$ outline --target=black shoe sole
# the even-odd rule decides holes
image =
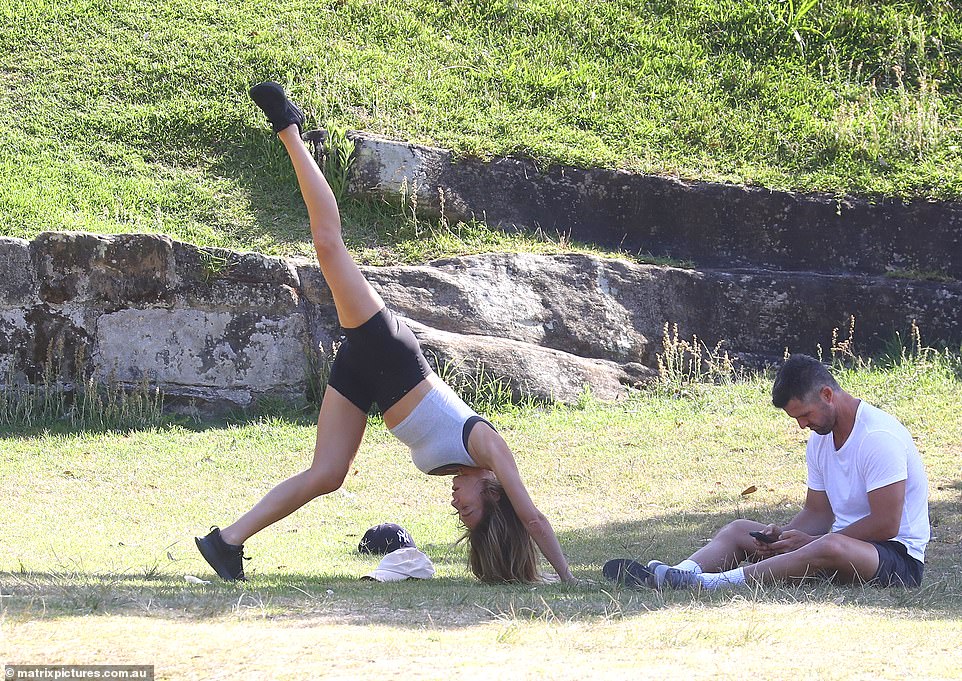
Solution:
[[[613,559],[606,562],[603,568],[603,574],[606,579],[629,588],[637,588],[650,587],[654,582],[654,575],[647,567],[636,561],[628,559]]]
[[[306,120],[302,110],[288,98],[282,86],[269,80],[253,86],[249,91],[249,96],[267,117],[272,126],[273,131],[277,133],[292,125],[297,125],[299,133],[304,125]]]
[[[218,576],[227,581],[246,581],[245,575],[236,576],[232,575],[220,558],[219,554],[208,539],[195,537],[195,543],[201,554],[209,565],[214,569]]]

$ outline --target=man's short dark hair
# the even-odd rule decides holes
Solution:
[[[783,364],[779,370],[774,382],[772,390],[772,402],[775,407],[784,408],[788,402],[794,399],[805,402],[825,386],[829,386],[834,390],[840,390],[839,386],[826,367],[820,362],[812,357],[802,354],[792,354]]]

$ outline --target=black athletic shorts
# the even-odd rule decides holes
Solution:
[[[343,330],[345,339],[338,348],[327,383],[364,412],[369,411],[374,402],[383,413],[432,372],[411,329],[386,308],[382,309],[360,326]]]
[[[879,556],[879,566],[875,575],[869,583],[874,586],[883,587],[918,587],[922,580],[924,564],[908,554],[905,545],[897,541],[891,540],[883,542],[871,542],[877,549]]]

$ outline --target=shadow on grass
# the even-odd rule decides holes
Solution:
[[[594,585],[482,585],[468,575],[392,583],[362,581],[359,576],[324,572],[274,572],[257,575],[256,566],[247,568],[253,579],[245,583],[224,583],[207,572],[198,576],[210,584],[191,583],[171,564],[104,574],[69,568],[49,571],[25,570],[0,573],[3,615],[19,620],[95,615],[149,616],[169,619],[239,617],[385,625],[409,628],[437,627],[458,628],[496,620],[587,621],[639,616],[654,610],[693,605],[722,607],[736,599],[779,604],[837,604],[891,612],[893,618],[910,609],[914,618],[962,618],[962,569],[959,545],[962,521],[958,502],[932,503],[933,516],[944,520],[928,550],[925,580],[920,589],[881,589],[859,586],[837,586],[818,579],[800,584],[717,592],[663,592],[621,589],[603,581],[599,568],[611,557],[657,558],[673,561],[686,557],[716,530],[737,517],[730,508],[724,511],[662,515],[641,521],[611,523],[560,533],[561,542],[578,576],[596,581]],[[438,566],[463,566],[463,555],[444,543],[421,547]],[[785,518],[785,508],[755,504],[748,515],[761,520]]]
[[[149,422],[134,422],[102,425],[85,423],[71,424],[67,419],[47,419],[30,424],[5,424],[0,427],[0,440],[28,438],[50,435],[73,435],[115,433],[122,434],[139,431],[172,429],[176,428],[198,433],[252,424],[273,419],[297,426],[316,426],[319,405],[313,404],[298,408],[266,401],[247,409],[237,409],[217,415],[205,415],[202,419],[167,413]]]
[[[283,144],[267,128],[238,128],[229,143],[210,150],[217,159],[211,171],[227,179],[248,197],[253,226],[245,228],[237,235],[241,241],[253,244],[268,244],[271,252],[312,251],[308,216],[293,169]],[[390,248],[413,237],[412,229],[399,204],[394,205],[380,199],[343,198],[339,203],[345,244],[352,250],[374,247]]]
[[[416,202],[407,189],[397,194],[343,196],[338,202],[342,235],[346,246],[362,265],[422,264],[437,258],[489,250],[502,250],[505,237],[510,245],[516,236],[519,245],[529,240],[548,243],[565,242],[571,250],[587,249],[609,254],[614,257],[637,259],[642,262],[692,268],[691,262],[639,253],[629,253],[592,242],[572,242],[560,232],[554,236],[537,227],[490,227],[482,220],[456,220],[453,232],[444,216]],[[254,218],[250,226],[235,229],[241,243],[266,244],[269,254],[313,253],[308,217],[290,161],[282,144],[267,129],[241,128],[235,131],[231,145],[211,149],[211,155],[217,159],[212,169],[213,173],[230,181],[248,200],[246,211]],[[469,234],[458,249],[451,246],[461,238],[461,226],[468,226]],[[441,244],[433,238],[436,230],[447,237],[458,235],[456,239],[441,239]]]

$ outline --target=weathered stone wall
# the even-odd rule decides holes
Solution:
[[[76,233],[43,233],[32,242],[0,238],[0,368],[16,381],[40,382],[48,371],[67,379],[87,377],[133,384],[146,379],[172,396],[195,397],[204,402],[245,405],[261,393],[270,393],[289,398],[303,395],[307,371],[306,356],[310,343],[299,298],[296,269],[287,261],[258,255],[197,248],[155,235],[102,236]]]
[[[558,232],[587,243],[694,262],[697,268],[756,268],[827,273],[881,274],[902,272],[962,279],[962,203],[806,194],[705,182],[685,182],[676,178],[633,174],[622,171],[555,166],[545,169],[523,159],[497,158],[488,161],[456,157],[448,150],[412,145],[360,133],[351,133],[357,149],[349,187],[357,194],[398,194],[405,183],[408,194],[417,190],[419,210],[440,211],[439,188],[443,189],[446,213],[451,219],[482,218],[491,226],[540,228],[549,233]]]
[[[684,338],[696,333],[709,347],[722,340],[733,353],[776,358],[786,349],[813,352],[817,343],[828,348],[834,327],[847,330],[849,315],[857,316],[855,341],[859,350],[870,353],[915,321],[929,340],[962,345],[962,286],[952,283],[913,282],[888,278],[749,271],[682,270],[579,255],[492,254],[442,260],[426,266],[362,268],[389,306],[408,319],[428,355],[472,374],[479,368],[536,397],[575,401],[586,384],[602,399],[617,399],[631,386],[652,378],[664,323],[675,322]],[[199,248],[154,235],[101,236],[77,233],[43,233],[31,242],[0,237],[0,379],[39,382],[48,370],[133,384],[145,379],[174,398],[196,398],[201,404],[245,406],[264,394],[302,401],[316,367],[329,358],[340,334],[330,293],[316,265],[247,253]]]

